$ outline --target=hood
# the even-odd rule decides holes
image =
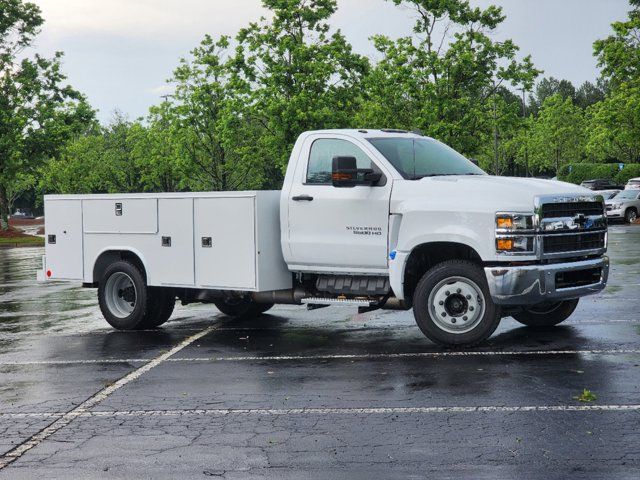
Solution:
[[[483,175],[455,176],[428,177],[418,180],[404,180],[394,181],[391,209],[393,213],[401,213],[403,204],[416,201],[422,202],[426,200],[431,208],[438,208],[437,205],[447,204],[449,208],[464,208],[468,211],[519,211],[524,212],[533,211],[535,197],[541,195],[586,195],[593,196],[598,193],[585,188],[568,183],[550,180],[513,177],[503,177]]]

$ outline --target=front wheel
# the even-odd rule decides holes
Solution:
[[[575,299],[557,302],[547,302],[530,307],[520,312],[511,315],[518,322],[530,327],[548,327],[557,325],[564,321],[572,315],[578,305],[579,299]]]
[[[447,346],[472,346],[485,340],[495,331],[501,319],[500,308],[493,303],[483,269],[478,265],[468,261],[450,260],[438,264],[425,273],[415,289],[413,304],[414,315],[419,328],[428,338],[436,343]]]
[[[625,215],[625,221],[630,224],[635,223],[638,217],[638,213],[635,208],[630,208],[626,210]]]

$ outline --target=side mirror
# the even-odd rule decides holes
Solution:
[[[343,188],[353,187],[357,185],[372,185],[380,181],[382,177],[381,173],[375,172],[371,169],[357,169],[357,161],[355,157],[343,156],[337,156],[332,159],[332,183],[334,187]]]
[[[469,158],[469,161],[474,164],[474,165],[479,166],[479,162],[478,160],[473,158]]]
[[[337,156],[332,158],[332,183],[334,187],[351,187],[356,186],[358,169],[357,168],[357,161],[355,157],[343,156]]]

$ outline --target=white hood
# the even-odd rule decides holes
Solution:
[[[598,193],[569,183],[541,179],[479,175],[455,176],[427,177],[419,180],[402,180],[394,182],[391,204],[391,213],[402,213],[410,204],[426,202],[430,209],[477,211],[515,211],[524,212],[533,211],[535,197],[539,195],[594,195]]]

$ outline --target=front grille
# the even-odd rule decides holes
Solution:
[[[606,233],[602,231],[596,232],[567,235],[548,235],[543,237],[543,247],[544,253],[557,253],[590,250],[600,249],[605,247],[606,237]]]
[[[555,279],[556,289],[571,288],[596,284],[601,281],[602,271],[601,267],[574,271],[562,272],[558,272]]]
[[[574,217],[580,214],[587,216],[594,215],[602,215],[604,211],[602,203],[598,202],[580,201],[578,202],[552,203],[543,204],[541,211],[542,218]]]

